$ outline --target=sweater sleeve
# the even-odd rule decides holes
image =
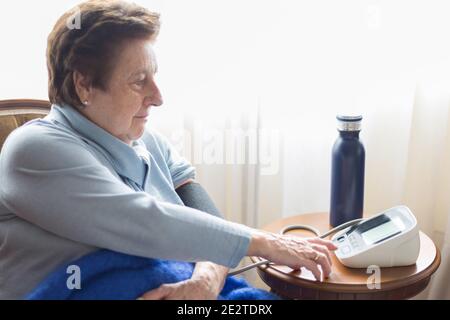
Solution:
[[[154,130],[152,130],[145,133],[151,135],[152,139],[155,139],[155,142],[158,146],[159,150],[164,158],[164,161],[168,168],[170,172],[171,179],[175,189],[177,188],[186,181],[190,179],[195,179],[196,173],[195,168],[187,159],[180,155],[176,149],[165,136]]]
[[[4,205],[21,218],[59,236],[90,245],[139,256],[188,261],[211,261],[231,268],[236,267],[241,259],[246,255],[252,234],[252,229],[243,225],[227,221],[192,208],[159,201],[150,194],[132,190],[113,175],[87,148],[81,140],[71,134],[43,126],[27,126],[15,130],[8,138],[2,150],[0,158],[0,198]]]

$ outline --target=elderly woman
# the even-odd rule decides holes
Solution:
[[[318,238],[305,240],[297,237],[276,235],[224,220],[219,214],[207,213],[185,205],[191,198],[194,203],[197,197],[210,201],[203,189],[195,181],[195,170],[187,161],[179,156],[164,137],[146,127],[151,109],[163,103],[155,78],[157,67],[153,46],[159,30],[159,16],[139,6],[120,1],[88,1],[76,7],[81,15],[81,28],[69,28],[66,24],[75,11],[69,11],[60,18],[48,38],[47,61],[49,77],[49,98],[53,105],[46,118],[32,121],[14,131],[8,138],[1,153],[0,168],[0,299],[21,298],[58,266],[102,248],[137,256],[196,262],[192,278],[182,282],[163,286],[145,294],[143,298],[164,299],[206,299],[217,298],[229,269],[236,266],[244,256],[259,256],[297,269],[303,266],[311,270],[317,279],[331,272],[330,250],[336,249],[332,243]]]

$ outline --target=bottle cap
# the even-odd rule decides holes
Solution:
[[[340,131],[360,131],[361,129],[361,124],[363,117],[362,115],[351,115],[353,116],[347,115],[337,115],[336,117],[338,121],[337,128]]]

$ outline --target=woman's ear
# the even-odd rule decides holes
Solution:
[[[86,77],[81,73],[80,72],[75,70],[73,73],[73,82],[78,96],[83,105],[88,105],[91,97],[92,91],[91,85],[90,82],[87,77]]]

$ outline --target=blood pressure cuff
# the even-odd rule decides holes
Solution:
[[[177,193],[185,205],[185,206],[196,209],[211,214],[220,218],[225,218],[216,206],[204,188],[198,183],[194,182],[190,182],[179,187],[176,190]]]

